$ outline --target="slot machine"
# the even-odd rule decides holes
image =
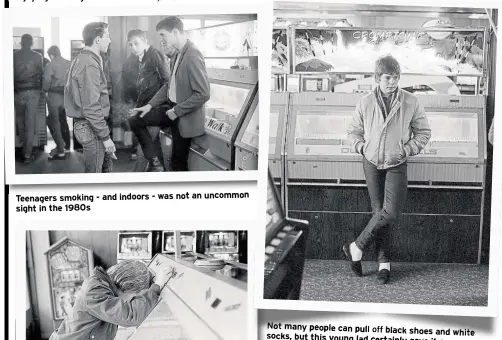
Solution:
[[[43,150],[44,147],[47,143],[47,135],[46,112],[46,97],[43,95],[41,95],[39,101],[37,109],[35,125],[35,137],[33,141],[33,147],[37,147]],[[32,50],[44,56],[44,37],[39,37],[33,36],[33,41]],[[13,51],[15,52],[21,49],[21,37],[15,36],[13,39]],[[22,139],[18,135],[16,128],[16,147],[21,147]]]
[[[53,323],[54,329],[56,329],[62,321],[69,313],[76,299],[76,296],[80,290],[84,280],[89,277],[94,267],[93,254],[92,250],[84,247],[76,242],[71,240],[67,236],[49,248],[44,254],[47,259],[47,266],[49,273],[49,278]]]
[[[237,262],[243,262],[240,253],[239,247],[241,246],[242,232],[236,231],[206,231],[204,239],[204,254],[220,259],[228,261]]]
[[[146,232],[136,231],[134,232],[119,232],[117,242],[117,262],[125,260],[138,260],[147,263],[152,259],[153,253],[152,232]]]
[[[305,249],[309,231],[307,221],[292,219],[287,217],[281,204],[277,189],[271,172],[269,170],[268,177],[266,223],[265,256],[264,269],[264,299],[282,299],[299,300],[305,259]]]
[[[191,260],[195,261],[197,259],[196,252],[196,245],[197,237],[195,231],[180,231],[180,247],[182,254],[182,258],[186,260]],[[162,248],[161,252],[167,254],[174,254],[176,250],[176,236],[175,231],[162,231]]]

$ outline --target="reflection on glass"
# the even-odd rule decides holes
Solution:
[[[229,135],[232,128],[236,123],[238,116],[250,90],[248,89],[234,87],[212,83],[210,85],[210,99],[206,104],[206,127],[224,135]]]
[[[373,72],[375,60],[383,54],[392,54],[400,63],[402,73],[436,74],[470,74],[481,75],[483,67],[483,51],[484,39],[482,31],[469,32],[457,31],[431,32],[407,30],[357,29],[299,29],[295,31],[295,70],[299,72]]]
[[[243,70],[251,70],[252,66],[249,58],[231,58],[227,59],[207,58],[206,57],[205,62],[207,68],[232,69]]]
[[[259,138],[259,112],[258,105],[256,105],[245,131],[242,137],[242,142],[255,147],[258,148]]]
[[[288,61],[287,42],[287,34],[285,29],[274,29],[272,37],[272,74],[289,73]]]

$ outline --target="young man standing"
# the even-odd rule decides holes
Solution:
[[[32,152],[35,135],[36,114],[39,103],[42,88],[43,72],[43,59],[42,55],[32,50],[33,38],[30,34],[24,34],[21,38],[21,50],[14,52],[14,95],[15,109],[17,132],[23,144],[23,159],[25,163],[31,163],[34,159]]]
[[[373,216],[355,242],[343,245],[343,250],[350,263],[351,270],[358,276],[363,276],[361,261],[363,253],[371,244],[375,242],[379,266],[377,277],[379,283],[386,284],[390,278],[390,229],[402,212],[406,198],[407,190],[407,161],[409,157],[416,155],[426,146],[431,136],[431,131],[425,112],[416,96],[398,87],[400,76],[400,65],[390,54],[377,59],[375,66],[375,78],[377,86],[373,92],[361,98],[356,108],[348,133],[355,151],[363,155],[363,166],[372,208]]]
[[[165,49],[173,49],[177,51],[176,61],[172,63],[171,78],[169,84],[165,84],[149,102],[144,106],[133,110],[133,115],[130,119],[131,127],[137,138],[149,163],[151,171],[161,171],[160,161],[156,155],[156,149],[147,128],[149,126],[171,127],[173,141],[171,162],[173,171],[188,171],[188,156],[192,138],[205,134],[204,125],[205,117],[204,104],[210,99],[210,87],[203,55],[186,36],[183,29],[183,23],[176,15],[164,19],[158,23],[156,29],[160,36],[161,42]],[[170,107],[167,111],[159,110],[150,112],[153,108],[157,108],[165,103]]]
[[[66,75],[64,94],[64,104],[67,115],[74,118],[74,133],[78,141],[83,147],[83,153],[86,173],[112,172],[112,156],[115,151],[115,146],[110,136],[110,131],[106,121],[109,115],[110,109],[108,86],[101,53],[106,53],[111,42],[107,23],[94,22],[84,26],[83,35],[85,47],[73,60]]]
[[[51,60],[46,66],[44,71],[43,90],[47,95],[48,116],[47,123],[52,136],[56,144],[56,148],[50,151],[49,155],[49,159],[65,159],[65,139],[63,136],[63,127],[61,124],[61,115],[63,115],[66,120],[66,116],[64,112],[64,93],[65,75],[70,65],[69,61],[61,57],[61,52],[57,46],[51,46],[47,52]]]

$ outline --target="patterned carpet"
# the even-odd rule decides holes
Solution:
[[[329,301],[362,302],[408,304],[475,306],[488,306],[488,265],[441,264],[409,263],[392,263],[391,272],[391,279],[387,285],[379,285],[376,280],[376,274],[379,265],[374,262],[363,262],[363,278],[357,277],[349,270],[347,261],[317,260],[306,260],[300,298],[302,300]]]

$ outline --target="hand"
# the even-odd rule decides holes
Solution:
[[[107,153],[114,153],[116,150],[115,145],[111,138],[103,142],[104,146]]]
[[[178,117],[174,111],[174,109],[171,109],[166,112],[169,118],[173,121],[177,119]]]
[[[162,289],[167,282],[171,277],[173,268],[170,266],[163,266],[159,271],[155,277],[154,285],[155,284],[157,284]]]
[[[140,116],[139,117],[141,118],[145,116],[152,108],[153,107],[149,104],[139,108],[135,108],[129,111],[130,115],[133,116],[137,115],[139,112]]]

